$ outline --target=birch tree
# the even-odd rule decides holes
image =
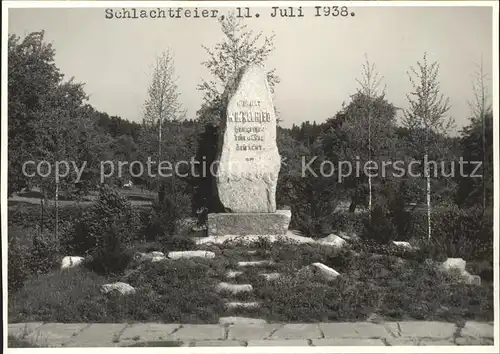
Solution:
[[[379,90],[383,77],[379,77],[379,74],[375,67],[375,64],[369,62],[367,55],[365,55],[365,64],[363,65],[361,78],[355,80],[359,85],[358,92],[364,95],[367,99],[366,114],[365,118],[368,126],[368,161],[371,161],[372,155],[372,124],[374,105],[374,101],[385,96],[385,86],[380,92]],[[372,177],[370,173],[368,177],[369,191],[369,199],[368,203],[369,215],[371,221],[372,201]]]
[[[182,111],[176,81],[173,56],[169,49],[157,57],[152,76],[152,81],[148,91],[148,98],[144,105],[144,111],[142,135],[142,142],[145,150],[155,154],[150,150],[151,140],[157,140],[157,164],[160,164],[162,157],[162,147],[163,143],[162,132],[165,122],[175,122],[183,118],[185,112]],[[159,189],[159,174],[157,174],[157,186]],[[153,138],[156,134],[157,139]]]
[[[414,152],[419,156],[424,158],[424,175],[426,183],[426,196],[428,227],[428,238],[431,239],[431,179],[429,166],[428,162],[430,153],[434,153],[437,149],[437,144],[440,136],[445,136],[453,124],[453,118],[446,116],[451,106],[448,98],[441,93],[438,79],[439,69],[439,65],[437,62],[427,63],[427,53],[424,53],[423,61],[417,61],[417,67],[411,67],[407,73],[411,84],[414,90],[407,94],[408,108],[404,110],[403,125],[409,129],[410,135],[410,144]]]
[[[204,102],[201,108],[198,112],[198,115],[203,122],[217,124],[223,109],[222,104],[222,98],[225,88],[228,83],[238,72],[242,68],[250,64],[264,64],[274,49],[274,35],[268,37],[264,36],[262,32],[256,34],[232,14],[219,20],[222,32],[224,36],[222,41],[216,44],[213,49],[206,46],[202,46],[208,55],[208,59],[202,63],[212,76],[211,80],[202,79],[202,83],[198,85],[198,90],[202,92]],[[280,81],[274,69],[268,72],[267,77],[271,91],[274,92],[274,87]]]
[[[389,157],[392,153],[393,135],[395,120],[396,108],[381,95],[377,97],[369,97],[359,91],[351,97],[351,102],[343,109],[344,121],[340,128],[342,132],[338,137],[344,146],[339,152],[344,155],[344,159],[350,160],[354,164],[361,163],[360,167],[364,170],[365,163],[369,161],[377,162],[381,159]],[[372,173],[377,174],[381,171],[372,170],[379,165],[370,163],[366,167],[371,169],[367,177],[364,171],[354,171],[345,180],[344,185],[353,192],[349,209],[353,213],[359,204],[366,205],[366,197],[372,195],[366,184],[367,180],[373,182]],[[373,183],[369,184],[373,193]]]
[[[487,74],[484,71],[482,58],[478,66],[473,83],[474,100],[469,103],[473,120],[479,120],[481,127],[482,157],[483,155],[482,168],[482,204],[483,212],[486,208],[487,202],[487,196],[485,178],[486,176],[487,162],[485,157],[487,148],[486,145],[486,116],[492,112],[491,97],[487,85],[489,78]]]

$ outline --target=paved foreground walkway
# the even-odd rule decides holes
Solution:
[[[387,322],[379,324],[365,322],[298,324],[275,324],[256,319],[230,317],[221,319],[220,324],[195,325],[189,324],[136,323],[132,324],[76,323],[72,324],[36,322],[9,324],[8,329],[9,336],[16,336],[38,345],[52,347],[100,347],[145,346],[186,346],[193,347],[225,346],[229,347],[240,346],[372,346],[459,345],[493,345],[494,330],[493,323],[467,322],[462,327],[452,323],[419,321]]]

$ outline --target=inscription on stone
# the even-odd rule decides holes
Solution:
[[[235,124],[234,129],[236,145],[236,151],[242,152],[251,151],[262,151],[265,137],[263,133],[265,128],[260,125],[272,122],[271,121],[271,116],[269,112],[260,109],[261,101],[255,101],[241,100],[236,103],[237,111],[228,111],[227,116],[228,121]]]

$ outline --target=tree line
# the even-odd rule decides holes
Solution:
[[[439,88],[439,63],[429,61],[425,52],[423,58],[407,71],[413,89],[407,95],[407,108],[402,109],[387,100],[383,78],[367,57],[357,80],[358,88],[341,108],[323,123],[306,121],[291,128],[278,127],[277,142],[283,162],[278,182],[277,198],[279,204],[291,206],[296,223],[314,220],[314,233],[322,228],[320,220],[329,218],[341,202],[347,202],[350,213],[360,209],[366,210],[370,219],[374,210],[397,200],[404,205],[424,203],[426,207],[428,238],[432,235],[432,209],[452,205],[464,207],[477,205],[485,211],[491,210],[493,197],[493,148],[491,95],[487,90],[487,78],[481,65],[473,85],[475,95],[471,102],[470,121],[455,138],[449,135],[454,120],[449,116],[451,101]],[[154,161],[168,160],[172,161],[189,160],[194,156],[198,159],[215,151],[218,133],[217,129],[224,106],[223,93],[226,84],[244,65],[264,63],[274,50],[274,38],[250,30],[233,16],[229,16],[220,22],[223,39],[212,48],[204,47],[208,59],[201,63],[211,75],[210,79],[203,79],[197,88],[203,95],[203,102],[195,117],[188,119],[179,96],[172,52],[167,49],[157,57],[143,111],[143,121],[137,123],[99,111],[90,105],[83,84],[72,79],[66,80],[54,61],[55,49],[44,41],[44,31],[31,33],[22,38],[11,34],[8,44],[8,177],[9,195],[33,184],[41,188],[43,208],[53,198],[57,211],[59,198],[62,194],[78,198],[99,186],[100,161],[145,161],[149,156]],[[340,184],[336,175],[328,177],[301,176],[302,160],[314,158],[316,169],[323,162],[400,160],[409,162],[427,160],[457,162],[461,156],[465,160],[482,162],[482,178],[446,177],[422,164],[422,179],[405,175],[400,178],[349,175]],[[167,195],[191,195],[191,211],[202,209],[213,211],[217,208],[212,201],[213,191],[210,179],[173,177],[168,180],[143,177],[131,178],[134,182],[158,193],[160,199]],[[22,164],[28,160],[56,162],[61,160],[86,162],[82,180],[77,184],[74,171],[60,181],[41,177],[27,178],[22,172]],[[280,80],[274,68],[267,73],[272,92],[279,87]],[[396,118],[401,110],[403,122],[397,125]],[[124,181],[115,178],[108,181],[119,185]],[[470,173],[473,166],[467,166],[466,171]]]

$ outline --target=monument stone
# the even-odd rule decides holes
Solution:
[[[222,117],[220,138],[217,157],[218,165],[215,176],[218,196],[226,212],[208,214],[208,231],[210,236],[237,235],[281,235],[286,233],[290,220],[291,214],[289,210],[276,210],[276,188],[281,161],[276,142],[276,115],[265,69],[257,64],[242,68],[233,82],[228,85],[224,94],[226,109]]]

